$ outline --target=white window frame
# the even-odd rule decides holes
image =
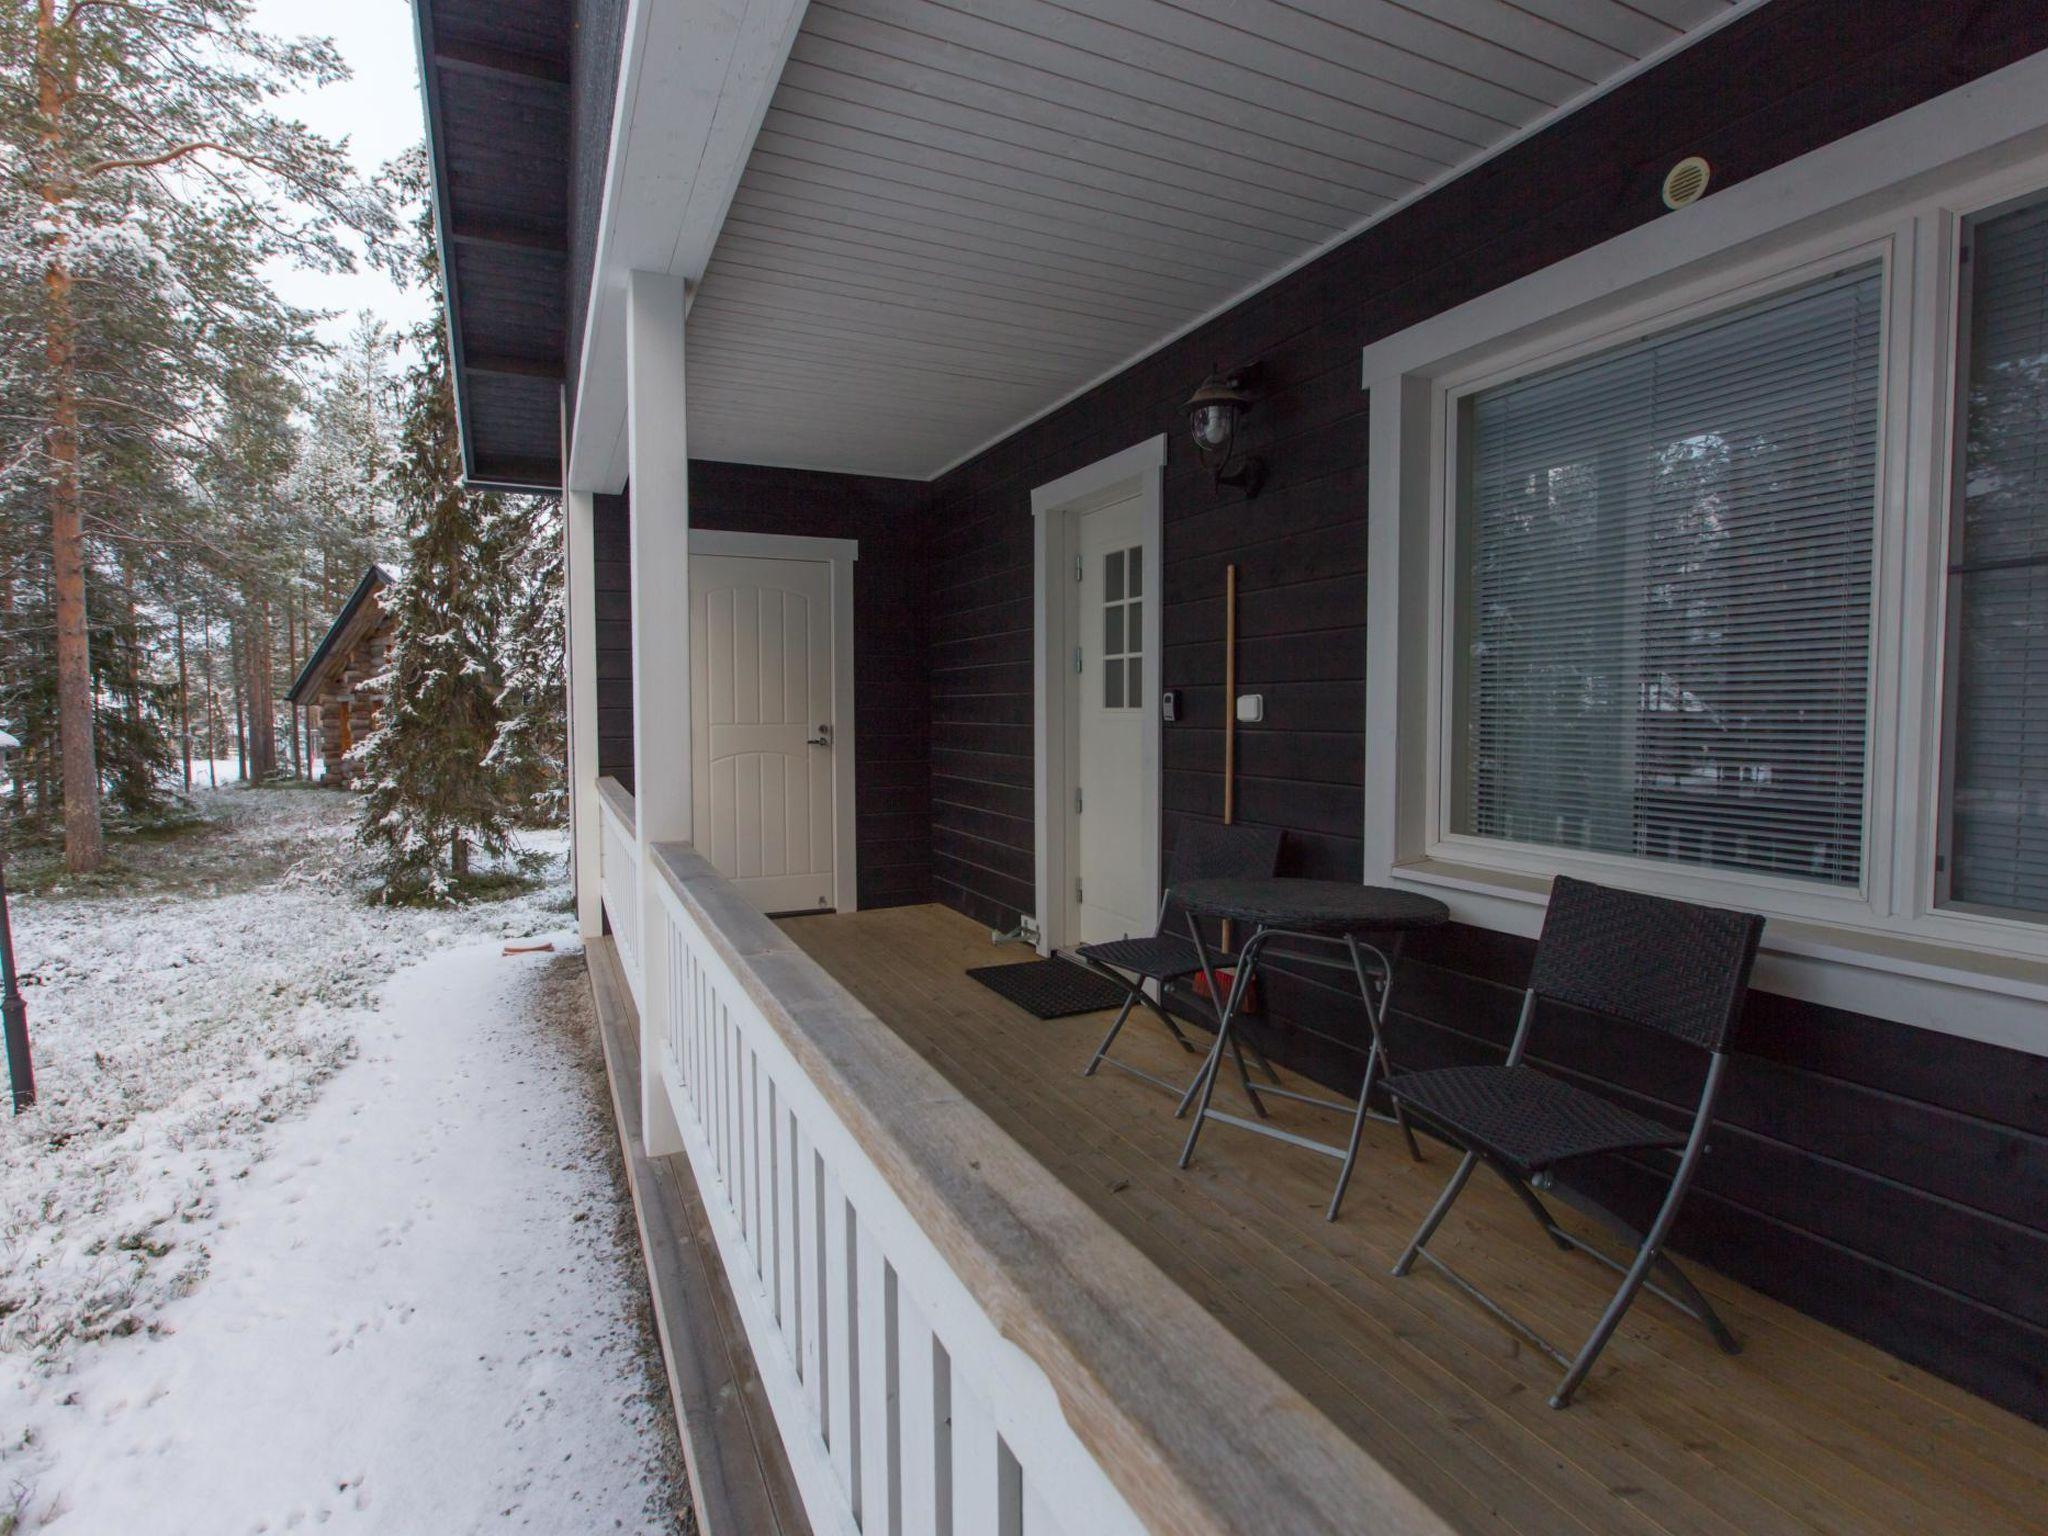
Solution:
[[[1940,828],[1946,571],[1957,430],[1958,251],[1965,217],[2048,189],[2048,61],[2037,56],[1366,347],[1363,362],[1371,409],[1365,878],[1430,891],[1475,925],[1534,934],[1551,877],[1561,873],[1764,912],[1771,921],[1757,981],[1767,989],[2048,1053],[2048,922],[1940,907],[1934,862]],[[1449,833],[1453,665],[1458,403],[1475,391],[1722,312],[1876,257],[1883,262],[1885,300],[1862,877],[1855,889],[1760,874]]]
[[[1898,475],[1889,473],[1899,424],[1884,402],[1890,382],[1904,367],[1902,331],[1889,323],[1904,288],[1910,294],[1910,261],[1893,260],[1896,239],[1889,235],[1763,276],[1754,275],[1673,310],[1660,306],[1609,317],[1433,379],[1432,568],[1430,643],[1423,656],[1429,672],[1429,773],[1424,811],[1428,858],[1542,876],[1565,872],[1610,882],[1623,877],[1636,888],[1672,895],[1701,895],[1704,885],[1727,888],[1730,903],[1745,900],[1756,885],[1769,889],[1785,911],[1820,918],[1853,917],[1872,904],[1871,851],[1889,841],[1888,799],[1877,779],[1888,758],[1876,699],[1880,649],[1875,640],[1892,618],[1883,579],[1891,525],[1904,515]],[[1876,262],[1884,295],[1872,564],[1873,613],[1866,715],[1861,874],[1856,887],[1830,886],[1789,877],[1461,834],[1451,830],[1457,678],[1453,657],[1459,620],[1455,600],[1460,568],[1459,421],[1463,402],[1484,390],[1640,340],[1682,329],[1842,271]]]

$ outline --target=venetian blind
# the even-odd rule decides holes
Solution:
[[[2048,912],[2048,202],[1973,221],[1968,240],[1968,360],[1960,526],[1954,530],[1950,596],[1954,614],[1951,681],[1955,699],[1949,781],[1948,896],[1954,902],[2032,913]]]
[[[1882,271],[1874,262],[1688,326],[1472,395],[1463,403],[1451,831],[1470,835],[1855,885],[1861,874],[1882,332]]]

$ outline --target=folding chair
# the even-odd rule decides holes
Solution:
[[[1566,1407],[1637,1295],[1644,1287],[1703,1324],[1726,1353],[1741,1346],[1707,1300],[1662,1250],[1703,1153],[1726,1066],[1725,1043],[1743,1002],[1762,927],[1761,917],[1640,895],[1560,877],[1555,882],[1518,1025],[1505,1064],[1460,1067],[1394,1076],[1385,1085],[1420,1121],[1464,1150],[1464,1158],[1394,1267],[1400,1277],[1421,1257],[1490,1313],[1566,1368],[1550,1406]],[[1622,1275],[1622,1283],[1577,1354],[1569,1358],[1425,1247],[1481,1162],[1500,1175],[1559,1248],[1582,1250]],[[1708,1065],[1689,1131],[1669,1126],[1524,1064],[1538,1001],[1559,1003],[1660,1031],[1707,1053]],[[1575,1158],[1630,1151],[1677,1153],[1678,1162],[1662,1205],[1644,1234],[1582,1193],[1555,1182],[1556,1167]],[[1556,1223],[1537,1191],[1555,1194],[1636,1248],[1626,1265]]]
[[[1163,987],[1203,971],[1203,958],[1188,934],[1185,915],[1172,898],[1177,883],[1204,878],[1269,878],[1276,872],[1284,833],[1250,825],[1184,824],[1168,862],[1168,883],[1153,936],[1082,945],[1063,956],[1125,989],[1123,1005],[1082,1074],[1090,1077],[1105,1063],[1180,1096],[1176,1117],[1185,1113],[1196,1083],[1176,1084],[1108,1055],[1134,1008],[1142,1006],[1156,1016],[1184,1052],[1201,1055],[1163,1004],[1145,991],[1148,982]],[[1232,1040],[1240,1077],[1261,1117],[1266,1113],[1251,1085],[1242,1055]],[[1230,954],[1213,954],[1208,958],[1214,968],[1229,968],[1236,960]],[[1254,1043],[1252,1049],[1270,1078],[1279,1080]],[[1222,999],[1213,997],[1208,1001],[1212,1013],[1221,1009]]]

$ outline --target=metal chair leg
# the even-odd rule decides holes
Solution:
[[[1667,1194],[1621,1284],[1550,1400],[1551,1407],[1564,1408],[1586,1377],[1659,1258],[1704,1150],[1711,1111],[1727,1061],[1718,1050],[1713,1056],[1699,1112]]]
[[[1562,1232],[1551,1213],[1527,1182],[1505,1166],[1488,1157],[1487,1164],[1514,1193],[1556,1247],[1569,1252],[1574,1246]]]
[[[1136,1000],[1155,1016],[1185,1053],[1198,1054],[1196,1047],[1189,1040],[1167,1008],[1144,992],[1141,984],[1136,995]]]
[[[1095,1074],[1130,1015],[1136,999],[1136,992],[1128,993],[1122,1007],[1081,1075],[1091,1077]]]
[[[1477,1153],[1467,1151],[1435,1203],[1393,1268],[1391,1273],[1397,1277],[1408,1275],[1415,1259],[1445,1217],[1468,1180],[1478,1161]]]

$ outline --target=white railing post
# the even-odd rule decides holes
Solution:
[[[597,785],[599,770],[597,715],[596,643],[593,496],[565,486],[562,494],[566,577],[565,581],[571,866],[579,934],[588,941],[602,933],[602,824]]]
[[[642,986],[642,1121],[648,1153],[656,1157],[683,1150],[660,1064],[672,1029],[668,930],[652,848],[691,837],[689,657],[688,470],[685,423],[685,284],[679,276],[635,271],[628,276],[626,356],[628,453],[632,567],[634,762],[641,919],[639,933]]]

